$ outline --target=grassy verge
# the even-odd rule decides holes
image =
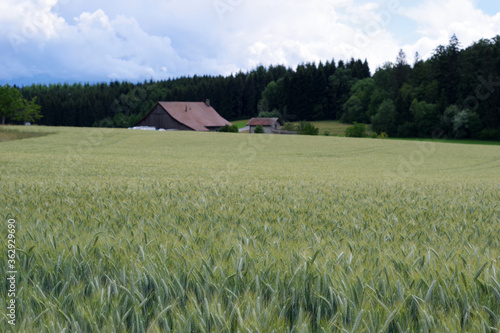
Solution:
[[[41,132],[37,132],[25,130],[17,129],[20,127],[10,126],[0,126],[0,142],[3,142],[24,139],[44,136],[52,134],[53,133]]]
[[[237,126],[238,128],[239,129],[245,127],[249,120],[250,119],[247,119],[243,120],[237,120],[232,122],[232,124]]]
[[[420,138],[389,138],[387,139],[394,140],[412,141],[423,142],[433,142],[446,143],[463,144],[484,145],[500,145],[500,141],[486,141],[482,140],[462,139],[442,139]]]
[[[329,135],[336,136],[344,136],[345,132],[345,129],[352,125],[340,123],[339,121],[312,121],[311,123],[316,127],[319,129],[319,135],[324,135],[327,131]],[[293,122],[294,124],[298,124],[298,122]]]

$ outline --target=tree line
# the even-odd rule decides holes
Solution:
[[[416,54],[416,61],[411,65],[407,62],[405,53],[401,50],[395,63],[389,63],[378,69],[371,78],[356,82],[351,89],[351,96],[344,106],[342,120],[350,122],[354,121],[371,123],[372,131],[387,133],[391,136],[404,137],[420,137],[445,136],[451,138],[469,138],[489,140],[500,140],[500,35],[490,40],[483,39],[462,50],[459,42],[454,34],[447,46],[439,46],[429,60],[423,62]]]
[[[141,83],[119,82],[92,84],[87,83],[39,85],[26,86],[20,90],[26,98],[38,97],[38,102],[42,106],[44,118],[39,123],[43,125],[123,127],[132,126],[142,117],[159,101],[204,101],[209,98],[213,107],[225,118],[231,120],[250,118],[257,115],[263,91],[277,82],[285,82],[288,93],[283,93],[293,118],[302,119],[310,119],[310,102],[314,105],[313,109],[322,109],[321,114],[317,114],[315,119],[335,119],[338,110],[329,108],[331,104],[337,109],[341,106],[334,96],[322,97],[328,94],[328,78],[336,72],[338,68],[349,71],[349,75],[359,79],[370,77],[368,63],[352,59],[348,62],[339,61],[338,66],[335,61],[318,64],[311,63],[299,65],[296,70],[282,66],[259,67],[246,73],[242,72],[228,76],[203,76],[183,77],[160,81],[146,81]],[[338,95],[348,95],[348,89]]]
[[[204,101],[209,98],[213,107],[228,120],[244,119],[260,115],[277,115],[288,121],[339,120],[346,123],[370,123],[373,131],[396,137],[431,137],[437,134],[449,137],[500,140],[500,36],[490,39],[482,39],[463,50],[457,38],[453,36],[447,46],[438,46],[432,57],[425,61],[416,56],[415,62],[410,64],[403,50],[399,52],[395,61],[386,63],[372,74],[366,60],[334,61],[300,64],[294,70],[281,65],[268,67],[260,66],[253,70],[225,76],[203,76],[183,77],[160,81],[146,81],[141,83],[119,82],[92,84],[61,84],[25,86],[19,89],[26,101],[38,98],[37,102],[42,108],[43,117],[38,123],[45,125],[121,127],[132,126],[152,108],[157,101]]]

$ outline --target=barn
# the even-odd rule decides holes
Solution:
[[[146,116],[145,116],[134,126],[139,127],[147,126],[148,127],[154,127],[158,129],[173,130],[198,131],[216,131],[226,125],[231,125],[231,123],[219,115],[215,109],[210,106],[209,99],[205,102],[158,102]]]
[[[259,125],[263,127],[265,133],[271,134],[275,131],[279,131],[283,123],[279,118],[251,118],[247,124],[250,133],[255,133],[255,128]]]

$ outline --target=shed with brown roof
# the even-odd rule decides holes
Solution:
[[[251,118],[247,124],[249,128],[249,133],[255,133],[255,130],[256,126],[262,126],[264,130],[264,133],[268,133],[269,134],[273,133],[273,131],[278,131],[284,123],[278,118]]]
[[[219,115],[215,109],[211,107],[209,101],[205,102],[158,102],[147,115],[143,117],[135,126],[143,126],[154,127],[158,129],[173,130],[210,131],[216,131],[226,125],[231,125],[231,123]]]

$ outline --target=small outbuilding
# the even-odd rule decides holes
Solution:
[[[151,111],[138,122],[134,127],[153,127],[157,129],[174,130],[199,131],[216,131],[226,125],[231,125],[231,123],[219,115],[215,109],[210,106],[209,99],[205,102],[159,102],[153,107]]]
[[[264,131],[264,133],[271,134],[276,131],[279,131],[283,125],[283,122],[278,118],[253,118],[246,124],[249,128],[249,133],[255,133],[255,128],[259,125],[263,127]]]

